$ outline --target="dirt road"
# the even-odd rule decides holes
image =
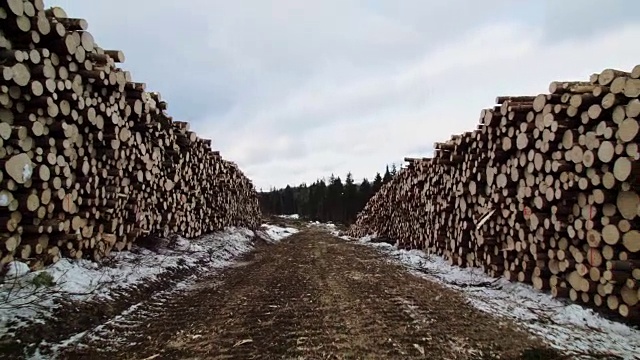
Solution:
[[[177,296],[152,298],[99,328],[78,337],[62,350],[62,357],[72,359],[354,359],[486,359],[498,357],[504,359],[537,358],[543,346],[540,341],[514,326],[509,321],[493,318],[466,305],[459,295],[434,283],[409,275],[400,267],[387,262],[375,250],[340,240],[318,230],[305,230],[275,245],[262,246],[242,260],[238,265],[209,278],[199,279],[196,286]]]

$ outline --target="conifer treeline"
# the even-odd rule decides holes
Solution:
[[[267,192],[259,192],[260,203],[263,214],[280,215],[298,214],[305,219],[323,222],[331,221],[337,223],[350,224],[354,222],[358,213],[362,210],[367,202],[381,187],[392,179],[398,171],[394,163],[391,167],[387,166],[383,175],[377,173],[372,183],[366,178],[360,183],[355,183],[352,174],[348,173],[344,181],[339,177],[332,175],[327,179],[320,179],[310,185],[304,183],[298,186],[287,185],[284,189],[277,189],[273,188]]]

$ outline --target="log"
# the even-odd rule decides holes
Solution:
[[[527,283],[537,289],[550,291],[554,295],[599,308],[606,314],[610,309],[635,322],[638,306],[636,281],[640,279],[640,230],[636,226],[636,217],[640,215],[640,154],[638,149],[640,105],[637,92],[638,66],[630,72],[607,69],[585,81],[553,81],[547,94],[496,97],[497,106],[482,110],[476,132],[451,136],[450,140],[436,143],[433,158],[411,158],[411,165],[403,169],[371,198],[347,233],[353,237],[375,233],[394,242],[401,248],[417,249],[442,256],[451,264],[466,267],[479,267],[492,276],[503,276],[510,280]]]
[[[0,38],[0,54],[0,174],[0,224],[4,247],[12,249],[9,255],[2,254],[2,262],[15,258],[28,262],[33,269],[41,268],[63,257],[101,259],[115,250],[127,251],[141,238],[175,235],[191,238],[229,226],[257,227],[260,217],[258,195],[251,182],[234,163],[222,158],[219,152],[211,149],[211,139],[199,139],[186,121],[176,121],[165,112],[167,105],[158,92],[148,92],[144,83],[133,81],[130,73],[116,66],[126,59],[120,50],[105,50],[97,45],[85,19],[69,18],[63,8],[55,7],[45,10],[41,2],[5,0],[0,6],[0,18],[7,14]]]
[[[6,172],[13,180],[19,184],[23,184],[29,180],[30,180],[33,173],[33,163],[29,157],[26,153],[22,153],[17,155],[13,156],[8,160],[4,162],[4,168]]]

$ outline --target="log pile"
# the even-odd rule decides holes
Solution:
[[[419,249],[444,256],[451,264],[466,267],[479,267],[491,275],[531,284],[536,288],[590,307],[612,312],[634,321],[640,321],[640,123],[640,65],[629,71],[607,69],[585,81],[551,82],[548,93],[531,96],[497,97],[495,106],[482,110],[477,128],[436,144],[433,158],[406,159],[408,166],[370,200],[350,230],[351,235],[377,234],[397,239],[399,247]]]
[[[153,235],[165,236],[172,233],[192,238],[230,225],[255,227],[259,219],[258,198],[252,184],[234,163],[222,159],[219,153],[211,150],[211,140],[198,138],[186,122],[176,121],[166,113],[167,105],[158,92],[147,92],[144,83],[133,82],[129,73],[116,65],[125,61],[122,51],[102,49],[96,44],[83,19],[70,18],[60,7],[46,9],[42,0],[0,0],[0,240],[0,266],[15,259],[27,261],[34,270],[63,257],[100,259],[114,250],[129,249],[137,238]]]

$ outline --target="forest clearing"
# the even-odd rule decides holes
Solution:
[[[152,287],[141,286],[143,282],[109,292],[104,289],[90,298],[63,304],[47,316],[44,324],[24,323],[13,330],[25,343],[16,343],[14,338],[5,334],[2,339],[4,354],[18,357],[27,352],[31,359],[66,358],[121,359],[229,358],[410,358],[475,359],[479,358],[540,359],[591,358],[633,359],[639,346],[640,332],[577,306],[556,301],[550,296],[505,281],[501,282],[482,274],[448,266],[443,259],[413,250],[402,250],[368,237],[356,239],[341,235],[332,224],[305,224],[299,229],[270,225],[254,239],[246,232],[231,231],[192,246],[191,250],[182,253],[185,259],[198,259],[197,269],[183,268],[169,277],[160,275]],[[217,250],[197,252],[192,247],[218,243]],[[105,312],[73,312],[73,308],[87,309],[98,304]],[[33,335],[34,328],[44,330],[55,324],[56,330]],[[204,253],[209,253],[213,261],[197,258]],[[147,281],[156,277],[147,275]]]
[[[46,7],[43,0],[0,0],[0,353],[7,358],[202,359],[253,358],[640,359],[640,122],[640,65],[623,70],[608,67],[581,80],[552,81],[545,93],[496,97],[493,104],[482,110],[475,128],[434,144],[432,156],[404,158],[406,164],[357,185],[350,172],[344,184],[335,176],[311,184],[260,192],[236,162],[224,159],[213,140],[199,137],[187,122],[173,118],[163,97],[119,66],[125,59],[123,51],[102,48],[90,33],[86,19],[70,17],[60,6]]]

